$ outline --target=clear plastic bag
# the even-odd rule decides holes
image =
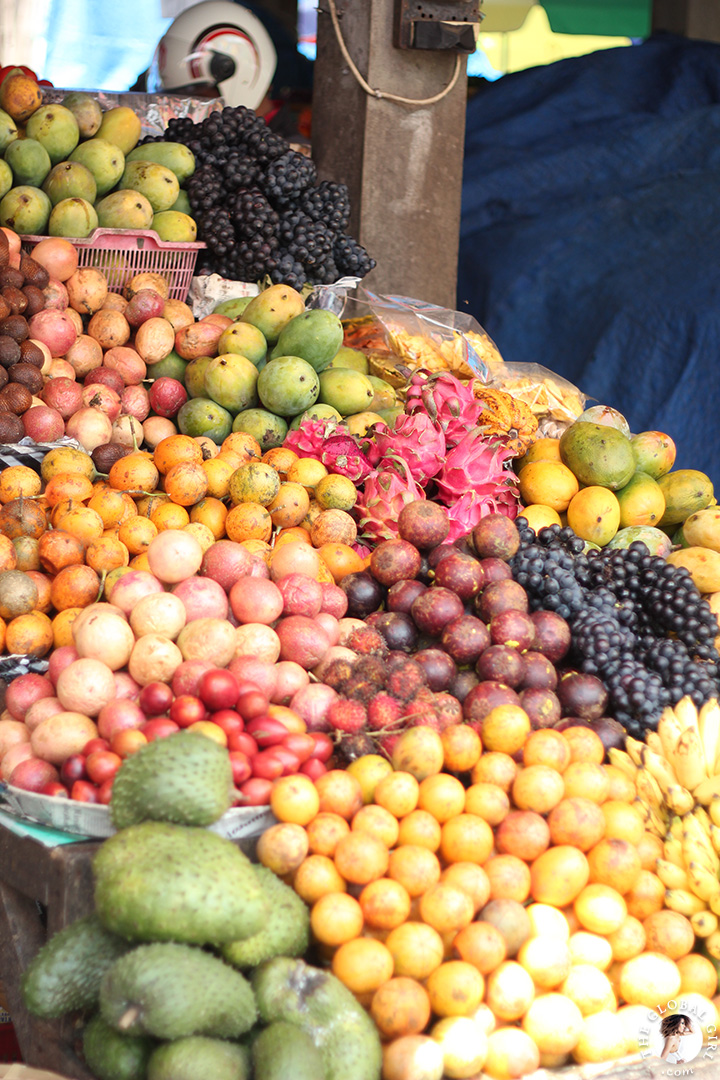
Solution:
[[[538,434],[544,437],[556,438],[584,411],[586,396],[569,381],[538,364],[504,363],[492,368],[489,385],[505,390],[515,398],[525,402],[538,420]]]

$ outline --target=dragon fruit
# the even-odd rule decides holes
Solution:
[[[357,500],[356,507],[362,538],[377,543],[383,540],[398,538],[398,517],[403,507],[408,503],[426,498],[424,492],[400,459],[395,459],[393,470],[386,469],[373,471],[365,481],[364,487]]]
[[[305,419],[297,429],[288,431],[283,444],[301,456],[315,458],[319,460],[326,441],[335,431],[337,425],[335,420],[325,420]]]
[[[463,383],[449,372],[443,372],[429,377],[426,372],[418,372],[413,376],[406,398],[406,412],[412,414],[422,411],[427,413],[431,420],[439,424],[445,435],[447,447],[452,448],[460,442],[470,429],[474,428],[483,409],[483,404],[474,397],[471,387]]]
[[[448,452],[442,471],[435,479],[440,499],[448,506],[451,525],[451,539],[468,531],[485,515],[494,512],[513,518],[517,516],[519,495],[516,475],[506,466],[513,456],[505,441],[483,437],[477,429],[467,433],[463,439]],[[453,534],[460,527],[460,532]]]
[[[358,441],[348,432],[339,427],[335,420],[323,420],[307,419],[302,422],[297,429],[288,432],[283,445],[291,449],[303,457],[312,457],[322,462],[330,472],[345,475],[356,483],[361,482],[372,472],[374,467],[361,451]]]
[[[397,455],[405,462],[413,477],[419,484],[424,484],[439,472],[442,466],[446,450],[446,441],[441,427],[421,411],[411,415],[405,414],[398,416],[392,430],[383,424],[376,424],[370,460],[380,468],[391,467],[387,460],[392,455]]]

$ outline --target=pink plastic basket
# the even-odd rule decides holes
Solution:
[[[185,301],[189,291],[198,254],[206,245],[200,242],[180,243],[162,241],[156,232],[151,230],[118,230],[97,228],[87,238],[70,240],[79,252],[79,267],[93,267],[102,271],[107,278],[110,291],[119,292],[136,273],[151,271],[159,273],[168,280],[170,298]],[[34,246],[46,237],[30,235],[22,237],[23,248],[29,255]]]

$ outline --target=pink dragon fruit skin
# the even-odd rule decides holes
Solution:
[[[448,452],[443,468],[435,479],[440,499],[448,506],[451,523],[457,522],[463,525],[462,532],[468,532],[486,513],[499,512],[511,518],[517,516],[519,495],[516,475],[506,467],[514,455],[503,440],[485,438],[476,429],[467,433],[463,439]]]
[[[388,539],[396,539],[398,535],[398,516],[406,503],[426,498],[424,492],[401,461],[396,461],[394,470],[377,470],[369,475],[359,496],[355,507],[362,537],[375,543]],[[399,474],[404,471],[405,477]]]
[[[319,460],[326,441],[334,432],[336,425],[335,421],[307,419],[301,423],[297,429],[288,431],[282,446],[290,448],[302,457],[313,457]]]
[[[386,459],[390,454],[399,456],[403,459],[415,480],[422,485],[438,473],[442,467],[446,451],[446,441],[441,426],[434,422],[424,413],[419,411],[411,415],[405,414],[398,416],[392,431],[385,425],[378,424],[375,429],[373,457],[379,468],[387,467]]]
[[[325,440],[320,456],[320,459],[330,472],[342,474],[357,483],[364,481],[373,470],[373,466],[363,453],[354,438],[348,434],[336,434]]]
[[[448,448],[454,447],[477,423],[483,408],[482,403],[474,397],[472,389],[447,371],[411,383],[406,400],[406,412],[413,413],[420,411],[426,412],[432,421],[436,421],[443,430]],[[414,379],[425,373],[416,373]]]

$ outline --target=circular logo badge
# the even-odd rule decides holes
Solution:
[[[717,1015],[711,1003],[698,995],[689,995],[677,1001],[673,1000],[647,1011],[645,1021],[641,1023],[638,1035],[638,1044],[641,1057],[660,1059],[667,1063],[667,1076],[687,1076],[692,1074],[686,1067],[699,1060],[713,1056],[718,1048],[716,1020]]]

